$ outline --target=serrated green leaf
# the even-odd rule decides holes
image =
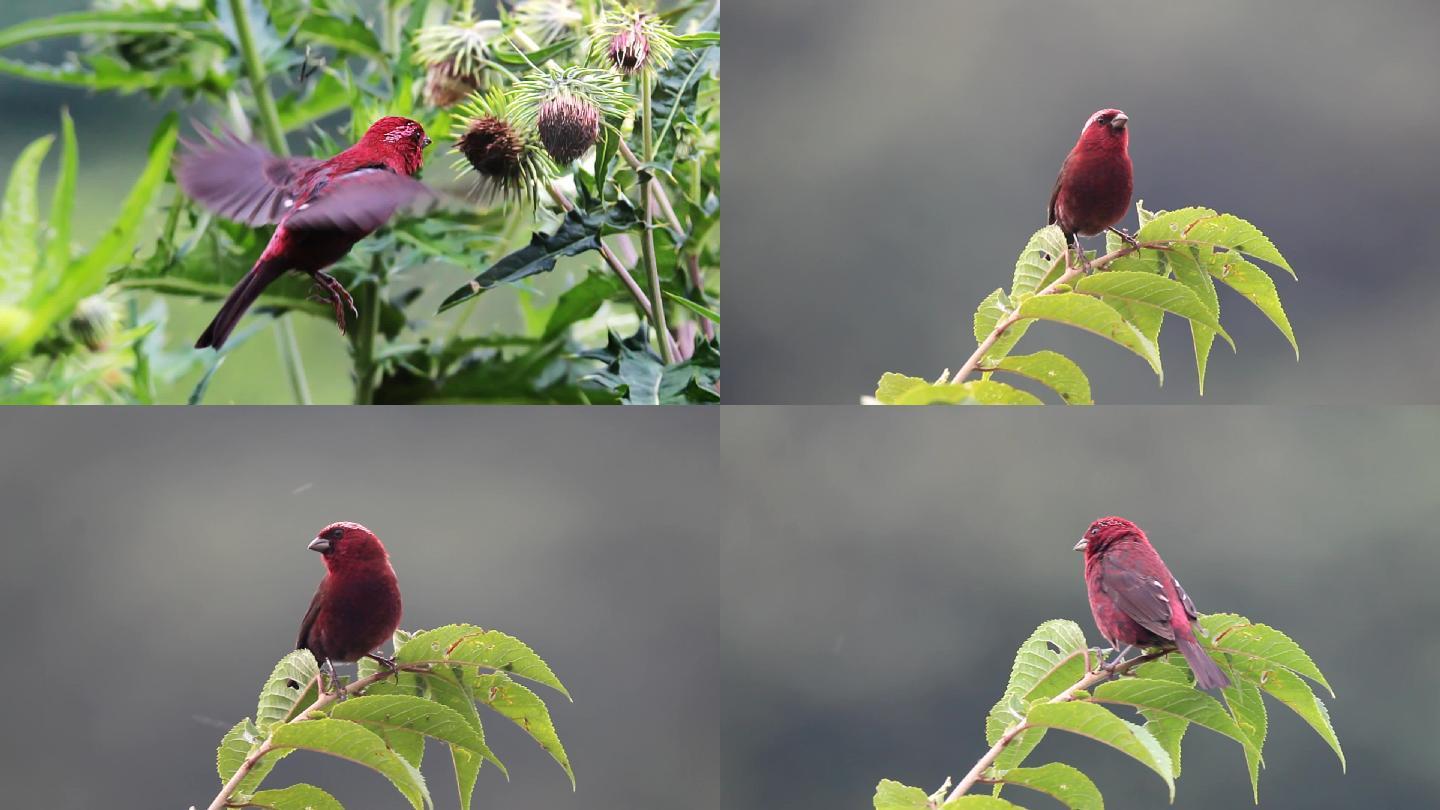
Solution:
[[[318,663],[311,652],[306,649],[299,649],[288,654],[277,663],[261,691],[256,710],[256,725],[262,733],[268,733],[272,726],[294,716],[307,687],[316,677],[319,671]],[[293,681],[297,686],[289,686]]]
[[[918,788],[905,785],[889,779],[884,779],[878,784],[873,801],[874,810],[929,810],[929,797],[924,791]]]
[[[1150,221],[1144,224],[1136,234],[1137,241],[1144,242],[1170,241],[1184,239],[1189,226],[1203,218],[1216,216],[1217,212],[1212,209],[1201,207],[1188,207],[1171,211],[1158,212]]]
[[[1010,314],[1006,307],[1008,299],[1003,289],[997,289],[983,300],[977,309],[973,321],[973,328],[977,345],[983,343],[994,330],[999,321]],[[1011,325],[997,340],[982,359],[982,365],[991,365],[1007,355],[1028,329],[1031,321],[1021,320]]]
[[[246,718],[238,723],[225,734],[217,750],[217,772],[222,784],[227,783],[264,740],[264,736],[250,719]],[[257,762],[235,788],[237,793],[248,793],[258,787],[278,761],[289,754],[289,749],[271,752]]]
[[[939,384],[926,383],[908,390],[895,401],[894,405],[911,406],[934,405],[1001,405],[1042,406],[1044,402],[1028,392],[991,380],[973,380],[968,382],[956,384],[945,383]]]
[[[1010,769],[1001,774],[1000,779],[1007,784],[1016,785],[1047,794],[1072,810],[1103,810],[1104,804],[1102,796],[1091,779],[1078,769],[1062,763],[1055,762],[1035,767]]]
[[[1218,296],[1213,278],[1203,270],[1190,249],[1178,249],[1167,253],[1167,268],[1179,283],[1192,290],[1218,321],[1220,310]],[[1196,364],[1199,394],[1203,395],[1209,355],[1213,346],[1216,332],[1193,321],[1189,321]]]
[[[1024,810],[1017,805],[997,797],[982,795],[968,795],[959,797],[942,805],[941,810]]]
[[[448,707],[464,718],[467,724],[483,737],[483,729],[474,700],[474,694],[456,667],[437,667],[424,678],[427,697]],[[456,776],[458,793],[462,810],[469,810],[478,776],[484,761],[489,760],[508,778],[508,772],[502,762],[492,753],[488,756],[452,744],[449,748]]]
[[[1217,317],[1191,288],[1175,280],[1142,272],[1108,271],[1080,279],[1076,285],[1077,292],[1099,296],[1110,303],[1119,302],[1142,305],[1173,313],[1209,328],[1221,336],[1234,347],[1233,342],[1220,324]]]
[[[344,759],[363,765],[384,775],[406,798],[416,810],[433,805],[422,775],[410,763],[388,748],[383,739],[360,724],[337,719],[323,718],[286,724],[277,727],[272,734],[272,744],[279,749],[304,749]]]
[[[396,661],[402,663],[443,663],[480,667],[499,672],[506,672],[555,689],[569,698],[568,692],[549,667],[533,650],[518,639],[496,630],[487,630],[471,624],[454,624],[416,634],[396,651]]]
[[[931,384],[924,379],[912,377],[891,372],[883,374],[877,386],[875,397],[878,402],[884,405],[893,405],[898,403],[899,398],[908,391],[918,387]]]
[[[315,786],[302,783],[282,789],[261,791],[247,798],[246,807],[264,808],[268,810],[344,810],[343,805],[327,792]]]
[[[1170,758],[1174,776],[1178,779],[1181,774],[1182,741],[1189,726],[1189,722],[1174,715],[1148,710],[1141,710],[1141,714],[1147,719],[1144,726],[1153,736]],[[1251,752],[1246,747],[1246,755]]]
[[[1217,700],[1202,691],[1189,686],[1165,680],[1134,677],[1110,681],[1102,684],[1094,690],[1091,700],[1098,703],[1127,705],[1136,708],[1170,715],[1204,727],[1230,738],[1244,746],[1250,746],[1251,742]]]
[[[0,291],[19,291],[38,265],[38,251],[36,238],[39,228],[38,180],[41,166],[54,140],[54,136],[47,135],[32,142],[23,150],[12,166],[0,212],[0,255],[5,258],[0,264]]]
[[[1019,312],[1024,317],[1058,322],[1091,332],[1128,349],[1147,361],[1163,383],[1163,374],[1158,347],[1141,333],[1115,309],[1099,299],[1078,292],[1033,297],[1020,305]]]
[[[575,788],[575,777],[566,753],[553,724],[548,709],[542,700],[530,690],[502,673],[478,676],[473,682],[474,695],[479,702],[512,721],[535,740],[564,770]]]
[[[1004,371],[1020,375],[1038,381],[1055,391],[1067,405],[1094,405],[1088,378],[1077,364],[1061,354],[1051,351],[1041,351],[1030,355],[1018,356],[1007,356],[985,370]]]
[[[1008,728],[1020,720],[1033,702],[1051,699],[1079,680],[1085,669],[1088,651],[1083,632],[1077,623],[1066,620],[1052,620],[1042,623],[1017,650],[1005,692],[986,718],[986,743],[993,746]],[[1046,735],[1043,727],[1024,730],[1001,752],[991,770],[996,773],[1017,767]]]
[[[1256,683],[1266,692],[1288,707],[1308,723],[1332,749],[1339,759],[1343,770],[1346,766],[1346,760],[1323,702],[1300,677],[1287,669],[1263,669],[1253,661],[1248,663],[1237,663],[1234,669],[1237,673],[1250,673],[1242,676]]]
[[[1085,702],[1047,703],[1035,707],[1030,711],[1027,721],[1031,726],[1063,730],[1090,738],[1108,745],[1130,756],[1150,768],[1166,782],[1172,801],[1174,796],[1174,784],[1171,765],[1168,755],[1151,734],[1141,727],[1123,720],[1097,704]]]
[[[407,734],[428,736],[454,746],[458,746],[492,760],[496,759],[483,739],[483,733],[466,720],[464,716],[443,703],[421,697],[400,695],[368,695],[350,699],[334,705],[328,714],[334,718],[359,723],[390,743],[398,732],[402,738]],[[418,768],[419,756],[407,756],[398,746],[390,745]],[[413,740],[401,740],[407,751],[414,752]]]
[[[1314,681],[1326,688],[1333,698],[1334,691],[1312,660],[1299,645],[1282,632],[1272,627],[1262,624],[1243,623],[1231,625],[1216,631],[1210,644],[1215,650],[1230,654],[1232,658],[1238,656],[1289,669]]]
[[[1287,271],[1293,278],[1297,278],[1295,272],[1269,239],[1257,228],[1247,221],[1230,214],[1219,214],[1196,221],[1186,229],[1185,239],[1226,248],[1273,264]]]
[[[1258,804],[1258,784],[1259,770],[1263,763],[1263,749],[1267,732],[1268,720],[1266,708],[1259,688],[1254,684],[1235,677],[1230,685],[1222,689],[1222,695],[1236,724],[1249,738],[1252,745],[1244,749],[1254,799]]]
[[[1063,231],[1057,225],[1049,225],[1033,234],[1016,263],[1011,291],[1011,296],[1036,292],[1040,289],[1040,283],[1054,268],[1056,264],[1064,261],[1067,245]]]

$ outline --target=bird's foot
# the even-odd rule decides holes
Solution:
[[[1087,276],[1093,274],[1093,269],[1086,251],[1079,241],[1078,236],[1072,240],[1071,245],[1074,249],[1078,260],[1078,265]]]
[[[1108,661],[1104,662],[1100,665],[1101,669],[1107,673],[1113,675],[1117,667],[1124,662],[1125,655],[1133,648],[1133,645],[1128,645],[1122,649],[1117,650],[1114,657]]]
[[[321,667],[321,672],[328,678],[329,686],[328,692],[333,695],[337,701],[342,701],[348,698],[349,694],[345,691],[344,686],[336,672],[332,662],[327,659]]]
[[[400,671],[397,663],[395,659],[386,657],[378,653],[371,653],[366,655],[381,665],[385,670],[385,675],[393,675],[397,684],[399,683],[399,675]]]
[[[1117,235],[1133,249],[1139,251],[1141,246],[1136,238],[1123,229],[1111,226],[1109,230]]]
[[[351,296],[342,284],[332,276],[323,272],[315,272],[314,277],[316,286],[323,291],[320,300],[333,306],[335,313],[336,321],[342,335],[346,333],[346,321],[344,312],[347,307],[358,320],[358,311]]]

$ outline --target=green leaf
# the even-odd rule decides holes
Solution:
[[[396,652],[396,661],[406,663],[446,663],[485,668],[493,671],[509,673],[555,689],[569,698],[568,692],[549,667],[532,649],[514,637],[495,630],[488,630],[469,624],[453,624],[416,634]]]
[[[244,806],[249,807],[265,808],[269,810],[345,810],[340,802],[327,792],[312,785],[301,783],[283,789],[262,791],[250,796]]]
[[[568,212],[559,228],[552,234],[535,233],[527,246],[506,256],[445,299],[438,311],[443,312],[494,287],[553,270],[560,258],[578,255],[586,251],[599,249],[601,236],[607,233],[625,230],[636,225],[635,212],[626,205],[620,205],[600,213],[586,214],[576,210]]]
[[[613,274],[591,271],[586,278],[562,294],[551,312],[543,333],[544,338],[554,337],[573,324],[590,318],[599,310],[602,304],[620,292],[621,284]]]
[[[1166,782],[1172,802],[1174,797],[1174,784],[1171,764],[1167,754],[1150,733],[1139,726],[1126,722],[1099,705],[1083,702],[1041,704],[1033,708],[1027,718],[1028,724],[1037,727],[1063,730],[1104,743],[1134,758],[1154,771]]]
[[[1095,688],[1091,700],[1098,703],[1122,704],[1149,711],[1167,714],[1199,725],[1226,736],[1247,747],[1252,743],[1218,701],[1204,692],[1190,686],[1164,680],[1135,677],[1109,681]]]
[[[424,780],[419,771],[385,745],[384,740],[361,725],[347,721],[327,718],[286,724],[276,728],[272,735],[272,744],[278,749],[304,749],[348,760],[372,769],[387,777],[416,810],[432,805]]]
[[[438,667],[424,678],[427,698],[449,707],[462,717],[477,733],[483,735],[482,726],[474,700],[474,695],[459,671],[452,667]],[[462,810],[469,810],[479,773],[484,761],[488,759],[508,778],[508,772],[505,767],[492,752],[487,756],[456,745],[449,746],[457,781],[457,786]]]
[[[668,299],[697,315],[719,325],[720,317],[718,312],[703,305],[666,290],[661,293]]]
[[[886,372],[881,378],[877,386],[875,397],[880,404],[887,405],[898,404],[899,398],[909,391],[918,387],[931,385],[927,380],[891,372]]]
[[[986,718],[986,740],[993,746],[1007,730],[1021,719],[1036,701],[1043,702],[1055,697],[1079,680],[1087,666],[1088,648],[1082,631],[1076,623],[1066,620],[1050,620],[1040,625],[1017,651],[1005,692]],[[1046,735],[1043,727],[1021,731],[998,757],[992,770],[997,773],[1017,767]]]
[[[73,120],[67,109],[62,109],[62,139],[61,166],[55,182],[49,222],[49,234],[42,274],[36,278],[36,286],[49,290],[60,278],[71,257],[71,220],[74,203],[78,169],[78,147]]]
[[[694,116],[700,81],[719,67],[719,47],[711,46],[678,52],[664,69],[655,76],[652,94],[652,118],[656,122],[654,142],[657,146],[663,144],[677,120],[688,120]],[[717,21],[712,14],[703,24],[711,28]]]
[[[719,401],[718,385],[720,372],[718,345],[700,342],[691,358],[678,364],[667,367],[648,345],[648,328],[642,323],[639,332],[628,338],[622,339],[611,331],[605,348],[585,352],[581,356],[605,362],[604,369],[586,376],[585,381],[597,383],[620,397],[621,403],[642,405],[714,403]]]
[[[1171,211],[1159,212],[1148,222],[1144,224],[1135,236],[1138,242],[1150,242],[1171,241],[1185,239],[1188,227],[1204,218],[1216,216],[1217,212],[1212,209],[1200,207],[1188,207]]]
[[[1250,671],[1243,677],[1256,682],[1266,692],[1288,707],[1308,723],[1332,749],[1339,759],[1343,770],[1346,766],[1345,758],[1324,703],[1299,676],[1286,669],[1262,669],[1254,663],[1236,664],[1235,671],[1242,672]]]
[[[1089,379],[1077,364],[1064,356],[1052,351],[1042,351],[1030,355],[1020,356],[1007,356],[985,370],[1005,371],[1027,377],[1043,384],[1055,391],[1067,405],[1093,405]]]
[[[999,321],[1010,315],[1011,311],[1008,307],[1008,299],[1003,289],[998,289],[981,302],[974,316],[974,334],[978,345],[984,342],[996,327]],[[1028,320],[1020,320],[1011,325],[996,341],[981,360],[981,365],[992,365],[1007,355],[1024,335],[1032,321]]]
[[[1102,796],[1090,778],[1078,769],[1062,763],[1055,762],[1036,767],[1012,769],[1004,772],[1000,778],[1004,783],[1016,785],[1049,795],[1072,810],[1103,810],[1104,804]]]
[[[247,717],[238,723],[225,734],[217,751],[217,771],[222,785],[228,782],[264,740],[264,736]],[[278,761],[289,754],[289,749],[271,752],[258,761],[236,787],[237,793],[245,793],[254,790],[270,772]]]
[[[1024,810],[1018,806],[997,797],[982,795],[966,795],[945,803],[940,810]]]
[[[272,726],[294,716],[306,689],[319,672],[317,661],[309,650],[299,649],[287,655],[278,662],[261,690],[256,712],[256,724],[262,733],[268,733]],[[297,686],[289,686],[293,681]]]
[[[1010,295],[1015,296],[1039,291],[1042,280],[1046,278],[1058,263],[1063,263],[1066,254],[1067,244],[1063,231],[1056,225],[1049,225],[1033,234],[1016,263]]]
[[[1201,324],[1216,332],[1234,347],[1233,342],[1220,324],[1217,317],[1193,290],[1175,280],[1143,272],[1109,271],[1082,278],[1076,285],[1077,292],[1100,296],[1104,301],[1143,305],[1172,313]]]
[[[1258,804],[1258,786],[1259,770],[1263,762],[1263,752],[1268,722],[1267,713],[1260,690],[1255,684],[1237,678],[1232,678],[1232,684],[1222,689],[1222,694],[1236,724],[1247,736],[1253,744],[1244,749],[1254,799]]]
[[[38,40],[60,37],[113,34],[156,34],[181,38],[204,39],[223,44],[224,38],[204,18],[200,12],[172,9],[164,11],[95,10],[30,20],[0,30],[0,49]]]
[[[711,45],[719,45],[721,38],[720,32],[706,31],[675,36],[674,43],[678,48],[692,49],[705,47]]]
[[[1229,624],[1213,631],[1214,639],[1210,646],[1235,658],[1242,657],[1291,670],[1312,680],[1324,687],[1334,697],[1334,691],[1312,660],[1299,645],[1282,632],[1269,625],[1247,623]],[[1227,619],[1235,614],[1212,614]],[[1202,628],[1210,632],[1207,621],[1202,621]],[[1210,615],[1205,620],[1215,621]]]
[[[929,799],[928,795],[921,789],[905,785],[889,779],[884,779],[878,784],[873,801],[874,810],[930,810]]]
[[[1257,228],[1247,221],[1230,214],[1219,214],[1201,219],[1188,227],[1185,233],[1186,239],[1226,248],[1276,265],[1287,271],[1293,278],[1297,278],[1295,272],[1269,239]]]
[[[0,255],[5,258],[0,264],[0,289],[18,290],[22,288],[22,280],[31,275],[38,265],[37,235],[40,228],[38,198],[38,183],[40,168],[54,140],[54,136],[45,136],[30,143],[21,153],[12,167],[0,213]]]
[[[575,788],[575,777],[564,748],[560,741],[545,703],[534,693],[505,674],[497,673],[475,677],[473,684],[475,696],[479,702],[512,721],[536,741],[564,770]]]
[[[1044,405],[1043,401],[1028,392],[991,380],[974,380],[963,383],[955,384],[946,383],[938,384],[927,383],[909,389],[895,401],[895,405],[913,406],[928,405],[1004,405],[1037,406]]]
[[[1181,248],[1167,253],[1167,268],[1174,276],[1176,281],[1190,289],[1209,310],[1218,322],[1220,310],[1218,296],[1213,278],[1201,268],[1192,250]],[[1196,364],[1199,393],[1203,396],[1208,360],[1216,335],[1215,331],[1189,320]]]
[[[333,48],[342,53],[348,53],[383,64],[388,64],[388,59],[371,27],[357,17],[342,18],[328,14],[312,13],[304,16],[295,35],[295,41],[300,44],[315,44]]]
[[[1130,350],[1147,361],[1163,383],[1163,376],[1158,347],[1121,316],[1115,309],[1099,299],[1076,292],[1033,297],[1020,304],[1019,313],[1025,317],[1058,322],[1088,331],[1110,340]]]
[[[412,765],[419,766],[419,756],[408,737],[422,734],[472,752],[482,757],[497,761],[485,742],[481,731],[468,722],[464,716],[442,703],[421,697],[398,695],[367,695],[337,703],[328,714],[334,718],[359,723],[385,740],[390,747],[405,755],[400,749],[408,745],[412,756],[404,756]],[[403,741],[399,747],[393,743],[397,735]]]

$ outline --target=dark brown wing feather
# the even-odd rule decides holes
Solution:
[[[1068,155],[1066,160],[1063,164],[1057,176],[1048,205],[1047,214],[1047,225],[1052,224],[1056,224],[1058,219],[1057,210],[1057,203],[1059,194],[1069,160]]]
[[[186,148],[177,161],[174,174],[185,193],[217,214],[227,219],[253,226],[277,223],[294,204],[292,190],[301,174],[323,162],[313,158],[289,158],[277,156],[260,146],[245,142],[228,129],[217,135],[200,128],[201,143],[184,142]]]
[[[1159,578],[1143,571],[1131,569],[1118,564],[1110,556],[1102,557],[1102,587],[1120,609],[1135,622],[1160,638],[1174,640],[1174,632],[1170,625],[1170,607],[1161,588],[1153,585]]]
[[[310,201],[301,204],[285,222],[287,228],[299,230],[314,229],[368,233],[382,226],[402,208],[414,211],[437,203],[440,197],[422,182],[381,167],[366,167],[334,178],[315,192]]]
[[[320,658],[320,653],[311,645],[308,637],[319,613],[324,585],[324,579],[317,588],[307,612],[302,620],[297,638],[296,649],[307,648],[316,653],[316,657]]]

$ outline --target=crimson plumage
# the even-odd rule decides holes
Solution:
[[[325,527],[307,547],[322,554],[326,571],[300,627],[296,648],[310,650],[321,663],[353,662],[367,656],[389,663],[374,652],[390,639],[401,621],[402,605],[398,582],[386,550],[377,536],[358,523],[338,522]]]
[[[345,256],[354,244],[381,226],[403,206],[435,195],[415,178],[423,163],[423,149],[431,143],[418,121],[394,116],[382,118],[373,124],[357,144],[328,159],[277,156],[228,132],[217,136],[201,130],[202,144],[187,143],[174,172],[184,192],[222,217],[253,226],[278,224],[256,264],[237,284],[195,346],[220,348],[245,312],[268,285],[290,270],[310,274],[334,308],[339,329],[345,330],[344,307],[355,308],[349,293],[324,270]]]
[[[1092,613],[1099,631],[1116,650],[1130,646],[1178,648],[1190,666],[1199,687],[1208,689],[1228,686],[1229,680],[1196,640],[1192,623],[1198,617],[1193,603],[1151,545],[1143,530],[1131,521],[1116,516],[1094,521],[1074,549],[1084,552],[1084,574]]]
[[[1077,245],[1076,237],[1097,235],[1118,223],[1128,211],[1133,192],[1133,168],[1128,152],[1128,117],[1119,109],[1106,109],[1095,112],[1087,121],[1076,144],[1063,163],[1050,198],[1047,223],[1059,225],[1068,240]]]

